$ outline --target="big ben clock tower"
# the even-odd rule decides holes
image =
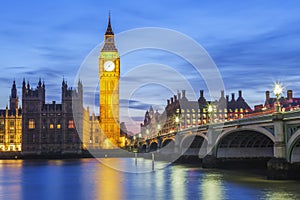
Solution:
[[[108,25],[104,37],[104,46],[100,52],[99,61],[99,67],[100,89],[100,125],[102,133],[106,138],[104,142],[104,148],[111,148],[112,145],[117,146],[119,145],[120,135],[119,109],[119,89],[120,67],[120,58],[116,47],[114,41],[114,34],[112,29],[109,14]]]

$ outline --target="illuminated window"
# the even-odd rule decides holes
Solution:
[[[71,129],[75,128],[74,121],[73,120],[69,120],[68,124],[68,128]]]
[[[35,120],[34,119],[30,119],[28,125],[29,130],[30,129],[34,129],[35,127]]]
[[[10,135],[9,139],[10,143],[14,143],[14,139],[15,139],[14,135]]]
[[[14,125],[15,125],[14,121],[11,121],[9,122],[10,130],[14,130]]]
[[[0,120],[0,131],[4,131],[4,120]]]
[[[50,129],[53,129],[54,128],[54,124],[52,122],[49,126]]]
[[[57,129],[61,129],[61,124],[57,124]]]

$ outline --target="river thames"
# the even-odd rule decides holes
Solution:
[[[294,181],[272,181],[268,180],[262,175],[256,175],[243,172],[239,172],[219,170],[205,170],[199,167],[183,165],[171,165],[161,162],[156,162],[154,171],[146,172],[140,169],[151,169],[152,161],[139,158],[135,164],[135,158],[106,158],[99,161],[95,159],[63,160],[6,160],[0,161],[0,199],[73,199],[107,199],[111,200],[116,199],[187,199],[203,199],[207,200],[236,199],[283,199],[287,200],[292,199],[300,199],[300,182]]]

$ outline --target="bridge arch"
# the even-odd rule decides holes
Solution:
[[[141,146],[141,152],[146,153],[147,151],[147,144],[145,143],[144,142]]]
[[[186,134],[182,139],[180,143],[180,151],[182,155],[190,155],[202,157],[206,156],[207,152],[207,147],[208,139],[206,135],[201,132],[193,133],[191,132],[190,134]]]
[[[168,145],[173,144],[173,142],[175,146],[175,139],[173,138],[166,138],[162,140],[162,148],[167,146]]]
[[[287,155],[288,161],[292,162],[290,163],[296,162],[300,162],[300,129],[299,129],[292,135],[288,141],[287,146]]]
[[[266,157],[274,157],[274,149],[275,137],[270,132],[263,128],[259,127],[241,127],[239,128],[233,128],[223,132],[218,137],[215,144],[216,151],[216,157],[221,158],[245,158]]]
[[[150,143],[149,148],[149,152],[157,151],[158,149],[158,142],[156,141],[154,141]]]
[[[275,136],[267,130],[261,127],[255,126],[249,126],[247,127],[232,128],[227,130],[226,130],[219,135],[216,141],[216,144],[218,144],[220,139],[221,139],[227,135],[233,133],[233,132],[246,131],[253,131],[263,134],[269,138],[274,142],[275,142]]]
[[[163,154],[171,154],[175,153],[175,138],[164,138],[161,143],[160,153]]]

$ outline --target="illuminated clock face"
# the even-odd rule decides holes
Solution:
[[[104,70],[107,71],[113,71],[115,69],[115,65],[114,62],[110,61],[106,61],[104,64]]]
[[[112,38],[110,37],[109,37],[105,40],[108,42],[112,42]]]

